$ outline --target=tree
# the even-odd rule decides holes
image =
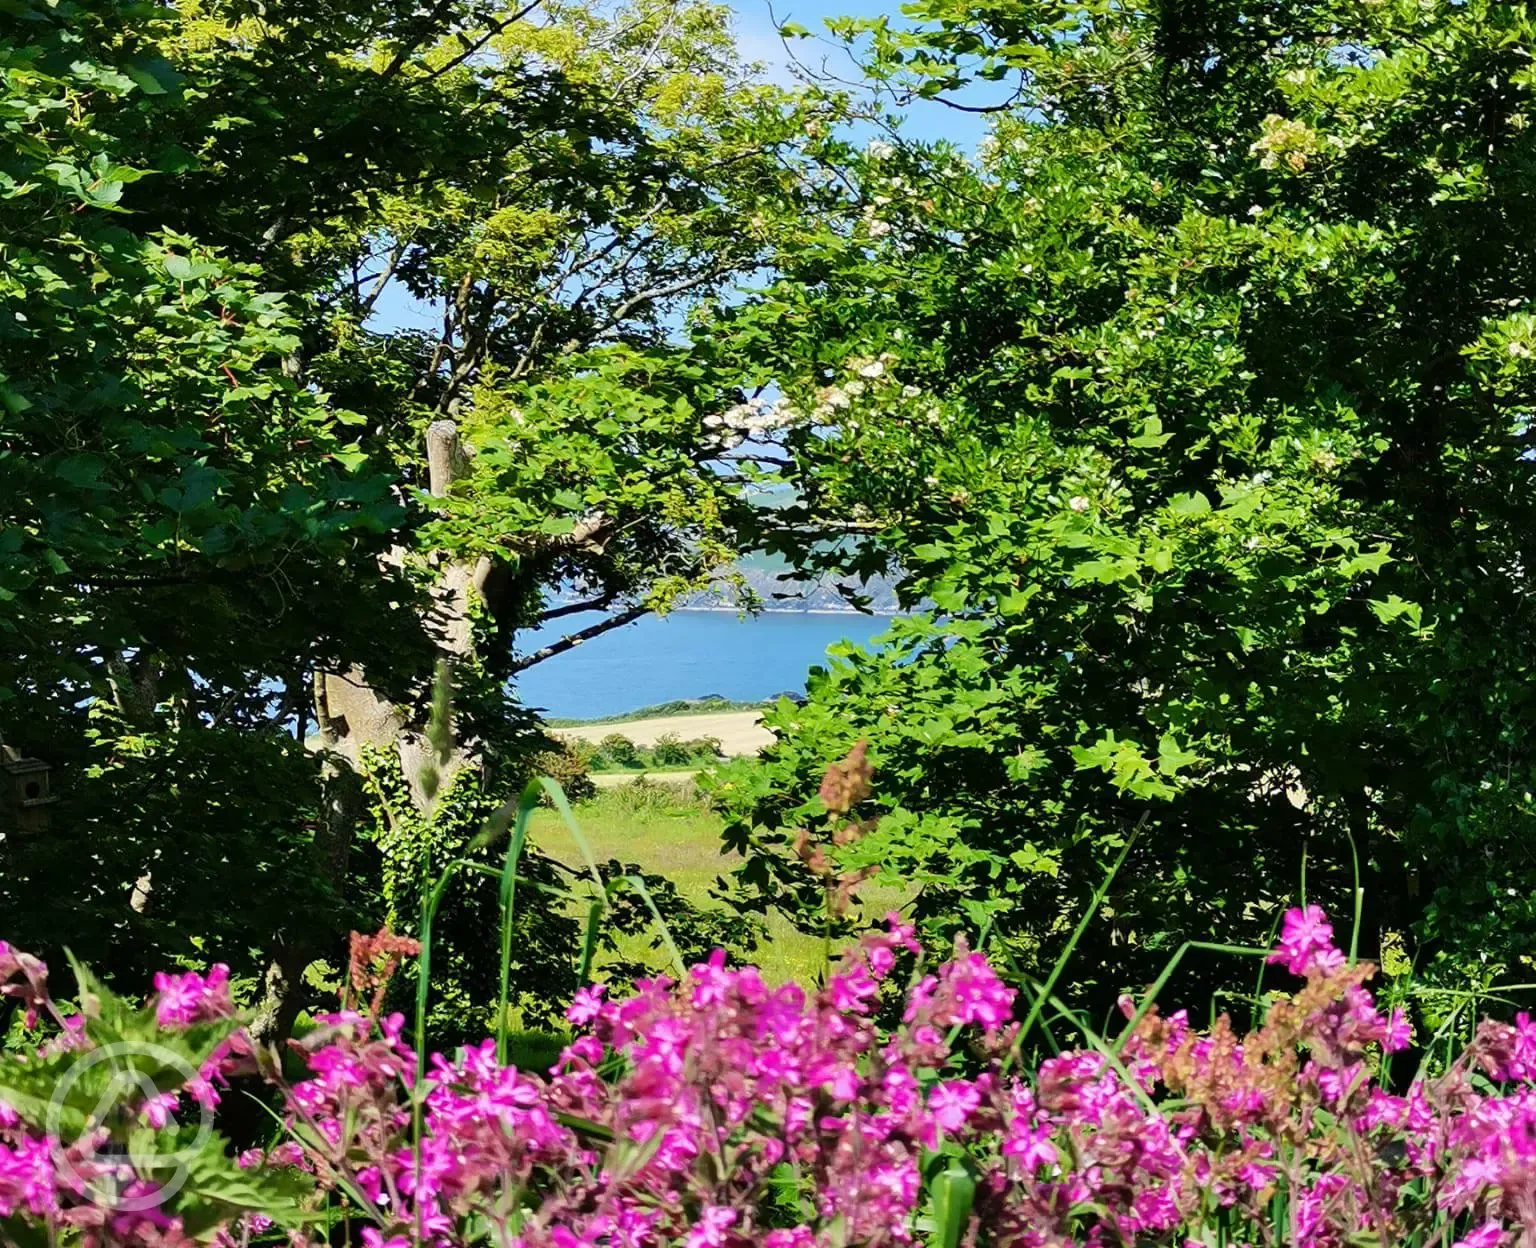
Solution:
[[[356,573],[403,515],[385,477],[351,450],[350,414],[285,374],[276,362],[297,346],[299,323],[291,303],[261,286],[255,269],[127,212],[124,193],[154,172],[114,134],[111,120],[169,97],[172,74],[166,62],[131,44],[112,64],[81,55],[79,45],[117,36],[132,13],[58,12],[50,40],[2,47],[4,277],[0,279],[0,495],[5,501],[0,543],[0,706],[5,736],[60,765],[66,799],[43,842],[8,841],[5,879],[7,924],[93,953],[111,949],[115,966],[138,973],[193,951],[189,936],[235,951],[280,914],[302,923],[338,906],[335,896],[310,884],[304,759],[276,732],[259,744],[246,735],[253,723],[276,726],[297,713],[266,681],[306,665],[343,663],[360,643],[346,622],[368,619],[376,641],[418,631],[377,571]],[[242,871],[247,912],[228,913],[230,864]]]
[[[816,818],[815,777],[859,736],[869,739],[882,823],[842,855],[922,886],[916,906],[940,931],[989,924],[1027,966],[1047,967],[1138,821],[1146,824],[1071,969],[1076,992],[1104,997],[1144,982],[1184,939],[1261,939],[1301,887],[1348,913],[1355,849],[1364,887],[1364,952],[1388,932],[1413,930],[1425,971],[1481,979],[1524,958],[1536,919],[1528,828],[1536,741],[1521,627],[1531,589],[1533,276],[1524,223],[1533,191],[1531,19],[1523,6],[1471,3],[952,4],[925,0],[906,29],[882,19],[836,27],[864,49],[883,90],[943,100],[975,80],[999,83],[991,136],[975,161],[944,145],[876,141],[850,171],[842,211],[791,259],[770,294],[720,314],[719,329],[812,420],[784,437],[785,478],[797,491],[776,543],[798,560],[848,579],[891,571],[909,609],[879,653],[846,652],[812,681],[810,702],[770,717],[781,738],[764,763],[726,775],[735,844],[759,851],[743,873],[768,898],[805,880],[786,848],[787,830]]]
[[[522,783],[526,757],[545,745],[508,684],[518,671],[716,578],[753,522],[743,483],[713,462],[735,437],[720,420],[747,396],[682,333],[689,304],[753,270],[795,228],[800,106],[752,80],[732,49],[721,8],[656,0],[618,6],[370,3],[165,6],[83,0],[25,6],[24,41],[5,42],[5,327],[0,346],[3,631],[6,734],[68,767],[58,843],[38,849],[30,907],[81,894],[100,932],[163,922],[150,961],[186,953],[181,898],[160,886],[176,844],[174,761],[189,750],[207,763],[196,792],[222,794],[209,811],[288,811],[286,839],[253,827],[278,886],[276,915],[251,901],[204,945],[254,971],[271,953],[265,1019],[279,1030],[297,1007],[299,974],[346,923],[345,894],[382,886],[373,908],[410,912],[391,884],[468,840],[476,820]],[[434,794],[419,782],[434,671],[443,658],[454,661],[455,739]],[[221,812],[199,886],[210,899],[240,894],[251,850]],[[606,610],[604,621],[534,653],[516,654],[516,632],[584,609]],[[370,808],[382,818],[369,885],[350,877]],[[24,907],[11,919],[72,939],[84,920]],[[169,798],[142,808],[131,837],[118,828],[129,794],[146,790]],[[80,893],[36,892],[44,873],[89,875]],[[108,970],[128,955],[121,942],[80,952]],[[125,756],[144,763],[134,790],[120,773]],[[280,904],[297,882],[315,906]],[[110,852],[65,855],[99,837]]]

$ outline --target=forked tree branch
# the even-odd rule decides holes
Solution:
[[[608,594],[594,599],[562,605],[543,612],[539,618],[539,623],[544,624],[560,618],[589,611],[606,609],[612,603],[613,595]]]
[[[461,53],[425,75],[420,82],[430,82],[453,70],[475,55],[495,37],[525,17],[541,4],[543,0],[532,0],[506,18],[490,23],[477,39],[465,41]]]
[[[649,613],[651,608],[647,606],[639,606],[620,613],[605,620],[567,636],[519,660],[510,667],[510,673],[515,674],[555,656],[568,651],[598,636],[629,623]]]
[[[433,33],[450,8],[453,0],[440,0],[436,6],[417,27],[410,38],[404,40],[395,55],[382,72],[380,76],[381,80],[387,80],[393,77],[403,68],[407,61]]]

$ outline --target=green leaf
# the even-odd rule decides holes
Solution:
[[[1161,774],[1171,777],[1184,768],[1202,762],[1202,756],[1181,746],[1174,734],[1170,731],[1163,734],[1159,742],[1158,769]]]
[[[31,401],[18,391],[7,385],[0,378],[0,406],[13,415],[20,415],[32,407]]]
[[[147,95],[164,95],[181,87],[184,78],[163,56],[140,57],[123,65],[123,72]]]
[[[1128,445],[1140,449],[1153,449],[1160,448],[1173,438],[1172,433],[1165,433],[1160,418],[1155,415],[1147,418],[1143,425],[1143,430],[1141,434],[1128,440]]]
[[[93,490],[108,488],[99,480],[107,464],[100,455],[90,452],[83,452],[68,456],[59,463],[55,471],[60,478],[80,488]]]
[[[209,1135],[197,1149],[187,1147],[196,1137],[195,1128],[188,1127],[175,1134],[161,1132],[150,1146],[157,1153],[176,1156],[186,1172],[186,1181],[175,1202],[188,1232],[197,1236],[238,1214],[256,1211],[284,1227],[297,1227],[322,1215],[304,1209],[301,1203],[314,1186],[308,1176],[295,1168],[268,1166],[242,1168],[227,1152],[227,1142],[216,1133]]]
[[[969,1222],[975,1194],[975,1179],[963,1166],[953,1165],[942,1171],[932,1179],[930,1190],[930,1215],[933,1226],[933,1237],[930,1241],[931,1248],[957,1248]]]
[[[1122,581],[1136,579],[1139,573],[1140,565],[1136,560],[1125,558],[1087,560],[1074,566],[1072,570],[1072,579],[1078,583],[1093,582],[1104,584],[1114,584]]]
[[[1360,553],[1340,561],[1338,570],[1342,577],[1352,580],[1358,576],[1374,574],[1392,560],[1388,546],[1383,543],[1372,551]]]
[[[1369,606],[1378,619],[1385,623],[1390,623],[1400,618],[1405,618],[1415,630],[1422,629],[1422,607],[1417,603],[1406,601],[1396,594],[1392,594],[1385,600],[1369,600]]]

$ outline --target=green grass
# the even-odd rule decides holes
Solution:
[[[570,1041],[569,1035],[559,1032],[550,1032],[518,1030],[508,1034],[507,1061],[521,1070],[548,1070],[558,1058],[561,1051]]]
[[[638,864],[643,870],[668,877],[691,903],[701,907],[722,904],[709,896],[717,880],[741,861],[737,856],[720,852],[721,818],[707,808],[691,783],[664,785],[643,783],[603,792],[575,808],[576,817],[596,859],[614,858]],[[821,938],[795,931],[781,915],[772,914],[754,960],[770,983],[795,982],[811,987],[823,971],[825,962]],[[556,812],[542,809],[534,814],[529,837],[539,849],[574,869],[580,866],[580,854]],[[865,887],[864,913],[872,920],[902,902],[897,889]],[[650,953],[646,936],[624,940],[624,955],[649,959],[659,971],[666,968],[664,957]]]

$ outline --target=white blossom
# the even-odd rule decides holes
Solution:
[[[734,430],[749,428],[756,411],[751,405],[745,403],[733,406],[724,413],[722,420],[725,425]]]

